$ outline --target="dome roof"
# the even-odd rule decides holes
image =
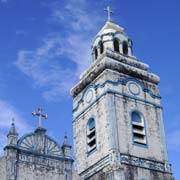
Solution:
[[[115,22],[109,21],[108,20],[99,32],[98,35],[99,35],[110,32],[123,32],[124,30],[124,28],[120,26],[119,25],[114,23]]]
[[[111,21],[107,21],[105,24],[97,34],[93,42],[93,44],[95,43],[98,38],[103,39],[104,36],[115,36],[116,34],[120,34],[124,36],[125,40],[126,39],[129,37],[125,34],[124,29],[124,28],[115,23]]]

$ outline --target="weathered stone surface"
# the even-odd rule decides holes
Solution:
[[[132,54],[132,47],[128,46],[128,53],[123,55],[122,41],[129,41],[122,28],[116,25],[111,22],[107,22],[95,39],[92,47],[92,51],[96,50],[96,55],[93,54],[93,62],[89,68],[81,75],[80,82],[70,91],[73,96],[73,126],[75,157],[77,173],[79,174],[81,179],[98,180],[98,179],[117,180],[173,180],[171,169],[168,161],[163,121],[162,115],[161,98],[159,92],[158,85],[160,78],[156,75],[147,71],[149,66],[137,60]],[[89,147],[89,134],[87,134],[89,126],[88,122],[92,117],[95,121],[95,136],[96,148],[91,152],[88,151]],[[113,41],[115,38],[119,40],[119,48],[120,52],[114,52],[114,48]],[[132,120],[132,112],[138,112],[140,119],[136,122]],[[104,47],[103,54],[100,50],[99,43],[103,43]]]

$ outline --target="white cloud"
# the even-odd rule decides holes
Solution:
[[[25,124],[25,120],[19,115],[20,113],[14,108],[16,107],[14,107],[7,102],[2,100],[0,100],[0,128],[9,128],[11,123],[11,119],[14,118],[16,122],[17,129],[21,132],[24,133],[22,132],[27,132],[28,128],[29,129],[26,123]]]
[[[63,35],[61,35],[61,32],[51,32],[44,37],[42,37],[42,42],[41,46],[33,50],[20,50],[18,53],[18,58],[15,64],[19,69],[21,71],[33,79],[35,87],[43,87],[43,97],[47,100],[58,100],[61,93],[69,93],[69,90],[75,83],[78,79],[80,74],[87,68],[91,61],[91,49],[92,34],[94,34],[98,24],[103,20],[88,10],[87,4],[85,0],[69,0],[67,3],[67,0],[62,8],[61,3],[62,2],[58,2],[46,5],[50,8],[52,12],[48,21],[48,22],[60,24],[66,29],[63,31]],[[66,60],[66,63],[62,63],[63,59]],[[70,64],[72,65],[70,68]]]
[[[61,2],[57,2],[48,6],[52,9],[52,13],[51,16],[57,23],[61,23],[71,31],[79,31],[84,32],[83,35],[86,32],[88,32],[96,30],[97,26],[97,24],[101,23],[103,19],[102,18],[101,16],[97,16],[98,12],[93,10],[85,0],[68,0],[70,1],[66,2],[64,6],[62,6]]]
[[[15,120],[16,128],[19,135],[21,135],[28,132],[31,128],[26,122],[20,115],[20,114],[17,110],[17,109],[7,102],[2,100],[0,100],[0,156],[2,153],[3,147],[5,146],[7,137],[6,136],[10,127],[12,119],[13,117]]]
[[[44,40],[41,46],[33,51],[23,50],[19,51],[18,55],[18,59],[15,64],[21,71],[34,80],[36,87],[44,87],[47,89],[42,93],[45,99],[49,100],[58,99],[55,97],[59,97],[59,95],[68,91],[75,81],[77,77],[76,71],[82,66],[76,63],[78,57],[77,53],[83,53],[78,51],[74,52],[73,44],[69,41],[54,34],[54,35],[48,38],[44,39]],[[63,66],[61,61],[64,61],[61,59],[63,54],[66,54],[67,63],[74,63],[74,66],[79,66],[74,72],[71,68]]]

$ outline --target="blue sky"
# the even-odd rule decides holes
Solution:
[[[16,120],[16,125],[20,135],[33,130],[38,126],[37,118],[31,116],[31,112],[39,106],[43,107],[44,112],[49,114],[48,120],[44,120],[43,125],[48,129],[48,133],[53,136],[61,143],[63,139],[64,130],[69,133],[69,140],[72,144],[72,99],[69,92],[71,87],[77,83],[80,75],[88,66],[91,62],[91,42],[96,34],[104,24],[106,20],[106,15],[103,10],[109,4],[114,11],[113,18],[114,21],[124,27],[126,32],[134,43],[134,55],[142,61],[150,65],[150,71],[157,74],[161,77],[160,90],[162,98],[162,104],[164,108],[164,120],[170,161],[173,165],[173,171],[176,179],[180,179],[179,165],[180,161],[180,99],[180,84],[179,80],[180,66],[180,60],[179,56],[180,48],[179,44],[180,40],[180,0],[155,0],[147,1],[141,0],[137,1],[123,0],[101,0],[97,1],[85,0],[66,0],[62,1],[50,0],[0,0],[0,20],[1,24],[0,31],[0,148],[2,149],[6,141],[6,135],[13,116]]]

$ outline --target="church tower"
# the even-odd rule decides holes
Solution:
[[[110,9],[108,6],[108,20],[96,36],[92,45],[92,62],[90,66],[81,76],[78,84],[72,88],[71,93],[73,97],[73,115],[74,145],[74,150],[76,166],[80,179],[97,180],[173,180],[170,163],[168,159],[162,113],[161,98],[158,87],[160,79],[158,76],[148,71],[149,66],[136,58],[133,54],[132,40],[126,34],[123,28],[111,21],[110,14]]]

